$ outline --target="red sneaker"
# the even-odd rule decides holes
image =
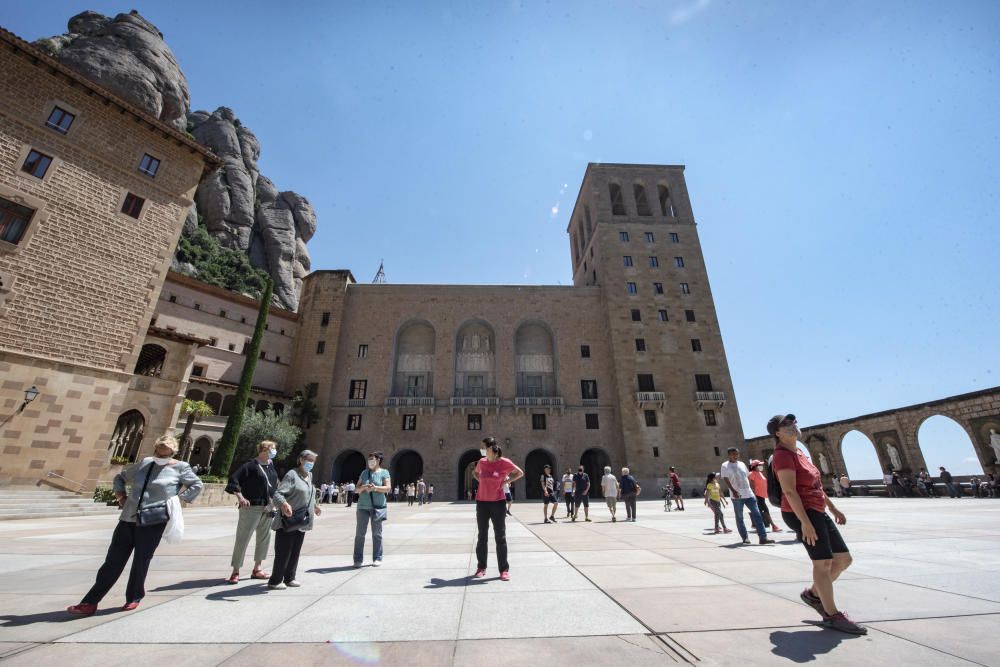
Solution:
[[[79,604],[68,607],[66,611],[71,614],[84,616],[88,616],[94,614],[98,608],[96,604],[79,603]]]
[[[500,579],[503,581],[509,581],[510,579],[510,575],[508,571],[505,571],[500,574]]]
[[[136,609],[140,606],[140,601],[133,601],[126,604],[122,607],[122,611],[131,611]]]
[[[474,578],[481,578],[485,576],[486,572],[487,571],[483,568],[479,568],[481,569],[477,569],[474,575],[473,574]]]

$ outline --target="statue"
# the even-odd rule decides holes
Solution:
[[[897,471],[901,469],[901,461],[899,453],[896,447],[890,442],[886,442],[885,445],[887,453],[892,465],[893,469]]]
[[[993,450],[995,457],[997,463],[1000,464],[1000,434],[996,430],[991,428],[990,431],[990,446]]]
[[[467,336],[463,336],[462,345],[462,351],[466,353],[469,349],[470,343],[468,334]]]
[[[489,335],[485,335],[483,340],[484,344],[484,349],[486,353],[490,353],[491,352],[490,343],[490,339]]]
[[[818,457],[821,471],[825,474],[829,474],[830,471],[827,460],[823,452],[819,452]]]
[[[480,336],[477,334],[472,334],[472,351],[478,351],[480,346]]]

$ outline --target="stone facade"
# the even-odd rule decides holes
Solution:
[[[195,142],[67,68],[10,33],[0,30],[0,84],[5,92],[0,102],[0,199],[29,210],[30,220],[25,231],[0,242],[0,404],[8,407],[0,419],[0,443],[5,451],[0,480],[34,481],[48,471],[89,486],[107,462],[107,446],[124,399],[188,207],[205,167],[218,161]],[[138,171],[144,154],[161,160],[154,178]],[[26,170],[32,151],[51,159],[46,169]],[[20,410],[25,390],[34,384],[41,393],[34,403]],[[74,117],[61,128],[50,125],[56,107]],[[121,211],[128,194],[142,198],[129,216]]]

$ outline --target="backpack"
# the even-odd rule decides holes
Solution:
[[[782,489],[779,481],[772,467],[773,455],[768,459],[766,475],[768,500],[774,506],[780,508],[783,495]]]

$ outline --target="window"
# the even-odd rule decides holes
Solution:
[[[546,430],[546,414],[532,414],[532,430]]]
[[[598,389],[596,380],[581,380],[581,395],[583,400],[598,400]]]
[[[684,282],[683,282],[681,283],[680,284],[680,289],[681,293],[686,295],[690,294],[690,288],[688,283]]]
[[[583,266],[583,271],[585,274],[588,269],[587,264],[587,263],[588,262],[584,261]]]
[[[633,295],[637,294],[637,286],[635,282],[627,282],[627,290],[629,294]]]
[[[664,322],[668,321],[668,311],[664,309],[660,309],[659,311],[658,309],[658,316],[659,320]]]
[[[201,307],[202,306],[198,303],[194,303],[193,306],[194,309],[200,311]]]
[[[590,358],[591,354],[590,353],[590,349],[589,345],[581,345],[580,348],[581,358]]]
[[[647,198],[645,188],[640,184],[633,184],[633,191],[637,209],[637,214],[640,216],[648,216],[652,215]]]
[[[720,457],[721,455],[719,447],[714,447],[714,453],[716,457]]]
[[[631,309],[631,320],[635,322],[641,321],[641,311],[638,309]]]
[[[321,316],[321,321],[320,325],[325,327],[329,325],[330,317],[330,312],[323,312]]]
[[[478,431],[482,430],[482,414],[469,414],[467,417],[467,430],[472,431]]]
[[[261,350],[259,353],[259,359],[264,360],[266,360],[266,351]]]
[[[21,168],[22,171],[40,179],[44,178],[47,171],[52,162],[52,157],[41,153],[32,149],[29,152]]]
[[[644,410],[644,419],[646,427],[657,427],[657,416],[655,410]]]
[[[680,243],[679,236],[679,234],[675,233],[670,233],[669,236],[671,243],[677,244]]]
[[[138,219],[140,216],[144,202],[145,202],[144,198],[139,197],[129,192],[126,196],[122,205],[121,212],[133,218]]]
[[[702,347],[700,339],[690,339],[691,347],[693,352],[702,352]]]
[[[658,446],[654,446],[652,449],[653,455],[653,457],[659,457],[659,450]]]
[[[683,257],[678,257],[673,258],[675,259],[675,264],[677,268],[684,268],[684,261]]]
[[[194,365],[191,372],[191,376],[196,377],[204,377],[207,367],[203,365]]]
[[[685,318],[687,322],[696,322],[695,313],[693,310],[685,310]]]
[[[316,353],[317,355],[326,353],[325,352],[325,341],[318,341],[317,344],[316,349]]]
[[[652,392],[656,391],[652,374],[637,374],[638,391],[643,392]]]
[[[160,165],[160,160],[151,156],[148,154],[144,154],[139,165],[139,171],[144,174],[150,177],[155,177]]]
[[[0,198],[0,240],[15,245],[20,242],[35,212],[34,210],[17,204],[4,198]]]
[[[75,119],[75,115],[55,105],[46,122],[48,127],[62,134],[66,134]]]
[[[248,353],[250,345],[250,340],[248,339],[246,340],[245,340],[242,348],[241,355],[246,356],[248,355]]]
[[[618,184],[612,183],[609,186],[610,196],[612,208],[612,214],[624,216],[626,214],[621,187]]]
[[[599,430],[599,415],[596,413],[585,413],[585,428],[588,430]]]
[[[653,285],[655,295],[663,295],[664,293],[663,287],[662,283],[654,282]]]
[[[210,341],[210,346],[215,347],[218,345],[218,339],[214,337],[212,337],[208,340]]]
[[[633,265],[633,260],[631,256],[623,256],[623,266],[626,267],[632,267]]]
[[[359,344],[358,351],[358,358],[365,359],[368,355],[368,344]]]
[[[241,317],[241,322],[242,324],[246,324],[247,322],[246,317],[244,316]]]
[[[236,347],[234,343],[230,343],[228,346],[228,350],[231,351],[235,351],[235,347]]]
[[[592,270],[592,278],[593,284],[597,284],[596,270]]]
[[[662,216],[675,217],[673,205],[670,199],[669,189],[663,185],[658,185],[658,198]]]
[[[648,259],[649,264],[650,268],[658,268],[659,264],[658,263],[658,257],[654,256],[650,256]]]
[[[416,430],[416,414],[404,414],[402,422],[402,430],[407,431],[412,431]]]
[[[366,399],[367,387],[367,380],[351,380],[350,385],[350,399],[358,400],[362,400]]]
[[[176,303],[177,301],[177,297],[174,295],[169,295],[168,300],[171,303]]]
[[[285,335],[285,331],[284,329],[280,329],[280,335]]]
[[[275,363],[280,363],[281,361],[281,360],[280,356],[276,355],[275,359]]]
[[[696,374],[695,376],[697,391],[702,392],[712,392],[713,388],[710,375],[706,374]]]
[[[714,410],[704,410],[704,417],[706,426],[716,426],[717,424],[716,416]]]
[[[226,318],[227,316],[227,311],[225,310],[220,310],[219,312],[219,316],[223,318]]]
[[[362,414],[349,414],[347,418],[347,431],[361,431]]]
[[[629,242],[629,233],[626,231],[622,231],[620,232],[619,233],[620,241],[625,243]]]
[[[645,232],[644,236],[647,243],[653,243],[654,241],[654,234],[651,232]]]
[[[635,341],[635,348],[637,352],[645,352],[646,348],[645,339],[643,338],[636,338]]]
[[[591,245],[589,253],[591,258],[595,257],[594,256],[594,250],[593,245]]]

